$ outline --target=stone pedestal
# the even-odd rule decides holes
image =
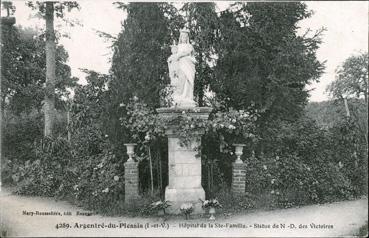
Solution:
[[[125,204],[129,204],[136,200],[139,196],[139,191],[138,184],[139,180],[138,169],[138,163],[133,161],[128,161],[124,163],[125,171]]]
[[[244,194],[245,192],[245,182],[246,170],[245,166],[247,166],[243,163],[238,163],[234,162],[236,163],[232,163],[232,192],[235,194]]]
[[[197,151],[196,150],[201,144],[200,138],[203,133],[202,131],[194,131],[193,135],[191,136],[189,145],[181,146],[178,134],[178,126],[174,124],[169,124],[166,133],[168,137],[168,153],[169,183],[165,190],[165,200],[170,201],[171,205],[168,209],[168,213],[175,214],[180,214],[180,206],[184,203],[192,203],[194,206],[194,214],[202,213],[201,203],[199,199],[204,200],[205,198],[205,192],[201,184],[201,158],[196,158]],[[212,109],[207,107],[197,107],[193,108],[159,108],[157,111],[161,117],[171,120],[186,115],[207,120]]]

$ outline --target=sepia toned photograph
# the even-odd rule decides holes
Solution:
[[[1,11],[0,38],[0,105],[1,109],[0,126],[0,237],[368,237],[368,54],[369,4],[365,1],[128,1],[105,0],[49,1],[0,0]]]

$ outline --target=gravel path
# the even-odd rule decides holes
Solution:
[[[77,212],[87,212],[62,201],[58,201],[48,198],[15,196],[4,190],[0,194],[0,229],[4,226],[8,228],[8,236],[42,236],[46,237],[55,236],[149,236],[171,237],[175,236],[230,237],[324,237],[351,236],[368,220],[368,211],[367,198],[353,201],[348,201],[335,203],[269,211],[259,211],[251,213],[223,218],[218,217],[216,221],[211,222],[206,219],[192,219],[187,221],[179,218],[174,218],[164,222],[158,218],[104,217],[98,215],[86,216],[76,216]],[[60,212],[60,215],[37,215],[30,212]],[[64,223],[65,228],[56,229],[56,225]],[[69,216],[62,213],[71,212]],[[135,225],[137,228],[128,228]]]

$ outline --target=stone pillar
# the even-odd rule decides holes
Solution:
[[[200,199],[205,200],[205,192],[201,184],[201,158],[196,158],[196,153],[195,149],[199,144],[194,140],[192,141],[190,146],[179,146],[179,138],[178,138],[173,134],[168,135],[168,143],[169,183],[165,190],[165,200],[171,201],[172,205],[169,209],[171,213],[177,214],[180,213],[179,207],[182,203],[194,203],[194,213],[202,213]]]
[[[246,165],[243,163],[238,163],[234,162],[233,164],[232,162],[232,192],[235,194],[244,194],[245,192],[245,185],[246,169]]]
[[[124,163],[125,171],[125,203],[128,204],[133,203],[131,202],[135,200],[139,197],[138,188],[138,184],[139,180],[138,173],[138,163],[133,161],[126,161],[128,162]]]
[[[190,144],[186,146],[181,146],[180,143],[178,128],[175,124],[169,124],[166,132],[168,139],[168,169],[169,183],[165,190],[165,200],[170,201],[171,205],[168,209],[168,213],[175,214],[180,214],[180,206],[184,203],[192,203],[194,206],[194,214],[204,213],[199,199],[204,200],[205,198],[205,192],[201,184],[201,158],[196,158],[197,151],[196,150],[200,145],[200,139],[203,132],[199,131],[195,131],[190,139]],[[186,114],[190,116],[207,120],[208,116],[212,109],[207,107],[200,108],[161,108],[157,109],[160,116],[167,119],[170,121]]]

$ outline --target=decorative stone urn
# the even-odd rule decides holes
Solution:
[[[234,162],[237,164],[243,164],[243,160],[242,162],[241,157],[243,153],[243,147],[247,145],[243,144],[233,144],[234,147],[235,145],[235,154],[237,157],[236,161]]]
[[[216,212],[214,207],[210,207],[209,209],[209,213],[210,215],[209,220],[215,220],[215,214]]]
[[[175,214],[181,214],[180,207],[182,203],[191,203],[194,205],[193,213],[196,214],[203,213],[202,204],[200,200],[205,200],[205,192],[201,184],[201,158],[196,158],[197,153],[196,149],[200,146],[201,142],[200,138],[204,131],[194,131],[191,136],[189,145],[180,145],[179,130],[178,124],[174,123],[167,125],[166,135],[168,136],[168,153],[169,183],[165,190],[165,200],[170,201],[172,205],[168,209],[168,213]],[[188,107],[186,108],[172,107],[170,108],[158,108],[157,111],[161,117],[170,121],[176,121],[174,120],[184,114],[183,112],[192,117],[207,120],[212,108],[208,107]]]
[[[123,144],[126,146],[127,150],[127,154],[129,157],[130,158],[126,161],[130,162],[133,162],[134,160],[132,158],[134,154],[134,147],[138,144],[134,143],[125,143],[127,144]]]

